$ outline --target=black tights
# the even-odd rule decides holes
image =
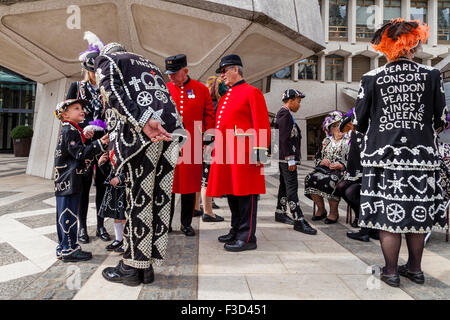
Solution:
[[[385,273],[389,275],[396,274],[398,266],[398,260],[402,239],[400,233],[393,233],[380,230],[379,234],[381,246],[386,265],[385,268]],[[406,233],[405,235],[408,251],[408,263],[407,261],[408,271],[415,272],[421,271],[421,263],[424,246],[425,234],[420,233]]]
[[[360,196],[361,184],[354,181],[344,180],[338,183],[336,187],[336,191],[337,195],[341,197],[348,203],[355,213],[356,218],[359,218],[360,202]]]

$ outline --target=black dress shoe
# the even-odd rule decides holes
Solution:
[[[78,237],[79,242],[85,244],[89,243],[89,237],[85,228],[80,228],[79,232]]]
[[[125,285],[132,286],[137,286],[141,283],[141,279],[139,270],[128,266],[124,265],[122,259],[116,267],[111,267],[105,268],[102,272],[103,277],[107,280],[112,282],[121,283]]]
[[[92,259],[92,253],[90,252],[83,251],[80,249],[74,252],[69,255],[62,256],[62,261],[65,262],[70,262],[87,261],[91,259]]]
[[[220,208],[213,200],[212,202],[212,208],[215,209],[220,209]]]
[[[327,217],[324,221],[325,224],[333,224],[337,222],[339,218],[339,216],[336,220],[332,220],[328,218]]]
[[[186,236],[195,236],[195,233],[194,229],[190,226],[185,227],[185,226],[182,225],[180,229]]]
[[[173,230],[171,226],[169,226],[168,231],[168,233],[171,233]]]
[[[203,215],[203,211],[202,209],[200,210],[194,210],[194,215],[192,216],[196,217],[201,216]]]
[[[114,252],[122,254],[124,253],[124,248],[125,247],[121,246],[119,247],[115,249],[114,248]]]
[[[205,214],[203,214],[202,217],[202,221],[205,222],[220,222],[224,221],[224,218],[216,214],[215,217],[213,217],[209,215]]]
[[[416,272],[411,272],[408,270],[408,266],[406,264],[398,267],[398,272],[401,276],[405,277],[418,284],[424,284],[425,279],[422,271]]]
[[[275,221],[277,222],[286,223],[284,224],[294,225],[294,220],[289,217],[286,213],[280,213],[276,212],[275,215]]]
[[[99,227],[101,228],[97,229],[96,235],[98,238],[99,236],[101,240],[106,242],[107,241],[111,241],[110,235],[104,227]]]
[[[235,234],[234,234],[230,232],[230,233],[218,237],[218,241],[223,243],[227,243],[235,240]]]
[[[358,228],[359,227],[358,223],[359,223],[358,217],[357,219],[356,217],[350,225],[354,228]]]
[[[361,241],[365,242],[369,242],[370,241],[368,233],[362,230],[361,230],[357,232],[347,232],[347,237],[351,238],[352,239]]]
[[[147,284],[152,283],[154,280],[154,271],[152,266],[148,267],[150,268],[145,269],[141,269],[139,270],[140,276],[142,283]]]
[[[400,278],[398,274],[388,275],[384,274],[384,267],[380,275],[380,280],[384,282],[390,286],[395,287],[399,287],[400,285]]]
[[[227,242],[224,246],[225,250],[233,252],[237,252],[249,250],[254,250],[258,247],[257,246],[256,242],[246,242],[242,240],[235,240],[235,241],[228,243]]]
[[[318,221],[323,219],[327,217],[328,214],[327,211],[323,211],[325,212],[321,215],[320,216],[314,215],[313,216],[311,219],[313,221]]]
[[[112,243],[107,246],[106,245],[106,250],[108,251],[112,251],[116,249],[121,247],[123,243],[123,241],[114,240]]]
[[[305,217],[302,217],[295,221],[294,226],[294,230],[297,231],[301,232],[306,234],[313,235],[317,234],[317,230],[311,227],[308,222],[303,218]]]

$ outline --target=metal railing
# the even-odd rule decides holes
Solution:
[[[334,26],[330,25],[329,28],[329,39],[334,40],[340,40],[347,39],[348,37],[348,26]]]

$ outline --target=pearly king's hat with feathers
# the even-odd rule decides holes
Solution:
[[[89,31],[85,31],[83,39],[88,41],[89,45],[89,49],[79,54],[79,60],[83,68],[89,71],[94,71],[95,58],[99,56],[101,51],[105,46],[103,42],[93,33]]]

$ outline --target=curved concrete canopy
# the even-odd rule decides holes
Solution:
[[[221,57],[232,52],[242,55],[247,80],[253,82],[302,58],[324,49],[323,29],[317,1],[298,0],[105,0],[7,0],[0,7],[0,45],[5,53],[0,56],[0,64],[41,83],[47,83],[54,80],[79,75],[80,66],[77,60],[78,54],[87,48],[87,42],[83,40],[83,32],[89,30],[98,35],[104,43],[114,41],[122,43],[130,50],[148,57],[163,69],[165,57],[179,53],[187,53],[190,72],[193,77],[205,81],[214,71]],[[79,6],[80,28],[70,28],[67,23],[73,22],[74,12],[67,9],[72,5]]]

